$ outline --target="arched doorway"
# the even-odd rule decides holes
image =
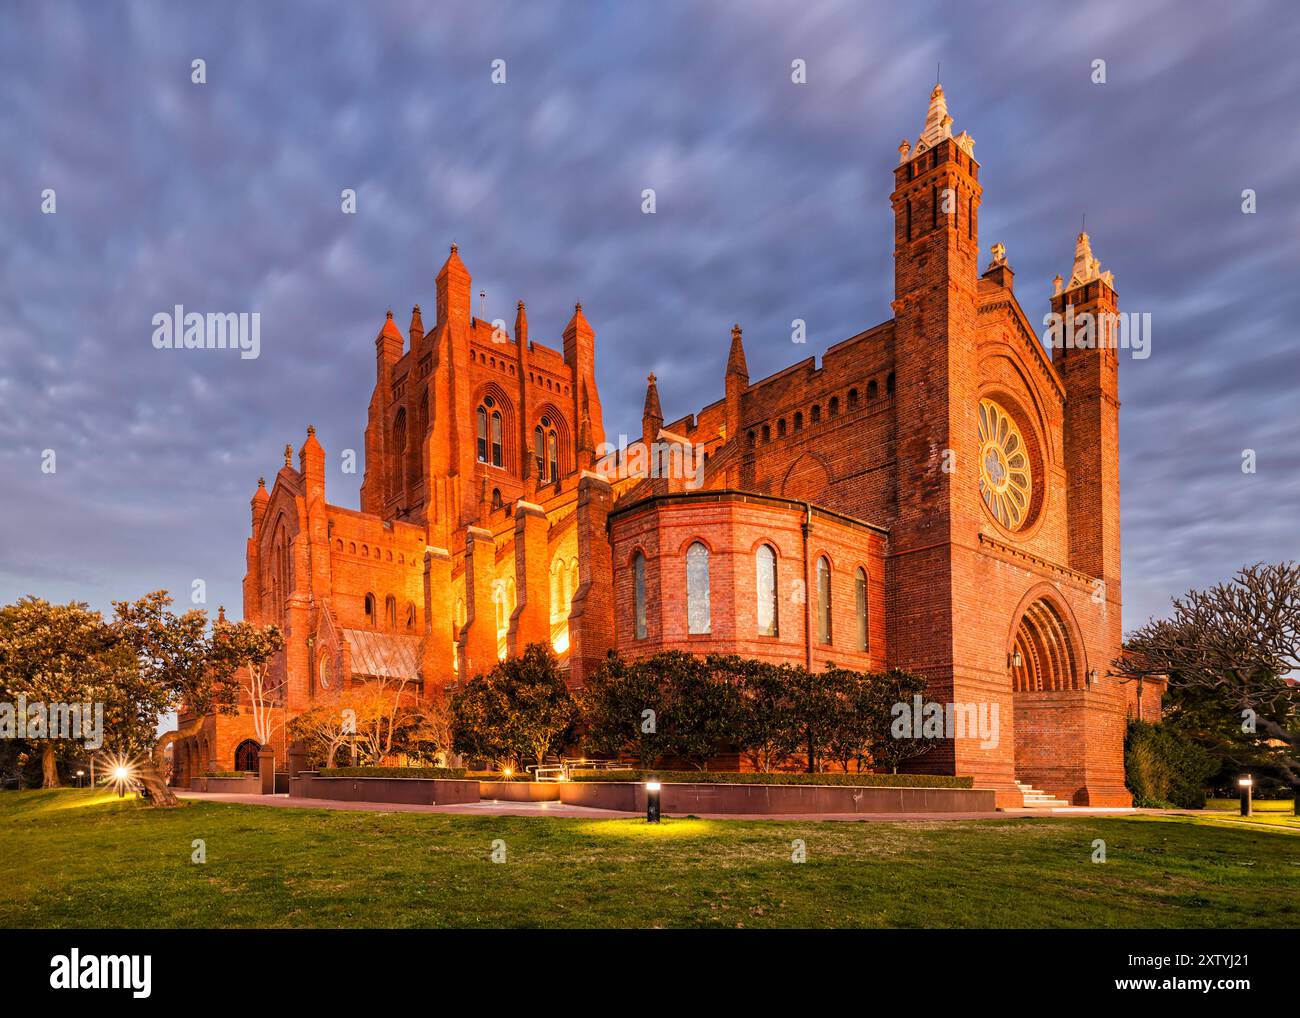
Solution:
[[[1081,671],[1080,662],[1069,635],[1069,629],[1058,609],[1047,598],[1039,597],[1025,609],[1015,633],[1010,658],[1013,693],[1079,689]]]
[[[241,742],[236,748],[234,758],[234,771],[255,772],[259,770],[259,755],[260,747],[257,741],[251,739]]]

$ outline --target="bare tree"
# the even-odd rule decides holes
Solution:
[[[1300,667],[1300,563],[1285,562],[1245,566],[1229,581],[1173,599],[1170,618],[1150,621],[1130,637],[1114,667],[1128,682],[1154,676],[1168,677],[1171,687],[1211,696],[1226,709],[1240,714],[1245,730],[1254,731],[1274,748],[1269,761],[1290,785],[1300,788],[1300,691],[1286,679]]]

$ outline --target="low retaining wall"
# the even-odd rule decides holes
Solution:
[[[661,794],[661,811],[666,814],[830,814],[995,812],[995,790],[983,789],[753,784],[707,784],[663,783]],[[560,800],[565,804],[638,813],[645,812],[645,784],[638,782],[564,782],[560,784]]]
[[[201,792],[249,794],[261,794],[261,783],[260,778],[256,773],[242,777],[212,777],[198,776],[191,779],[190,790]]]
[[[492,800],[514,802],[527,802],[556,801],[560,800],[561,782],[528,782],[478,781],[479,796],[483,800]]]
[[[290,796],[329,800],[434,805],[479,802],[479,782],[473,780],[373,777],[322,777],[313,772],[301,772],[289,782]]]

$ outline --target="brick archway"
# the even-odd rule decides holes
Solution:
[[[1039,597],[1027,606],[1021,615],[1013,639],[1010,660],[1013,693],[1053,690],[1080,689],[1081,663],[1065,619],[1052,601],[1045,597]]]

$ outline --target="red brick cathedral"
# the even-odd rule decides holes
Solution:
[[[471,314],[471,278],[454,245],[436,278],[436,317],[427,330],[417,304],[405,337],[390,312],[375,341],[376,382],[369,407],[359,512],[326,501],[326,453],[310,429],[298,455],[254,493],[244,592],[245,618],[282,627],[288,647],[275,667],[289,716],[357,681],[405,676],[432,694],[539,640],[553,645],[577,688],[612,648],[632,658],[665,649],[730,652],[813,667],[908,668],[927,676],[931,702],[996,706],[1001,725],[994,745],[974,735],[937,741],[915,769],[972,775],[1005,805],[1020,804],[1020,782],[1081,805],[1128,805],[1121,744],[1129,697],[1108,668],[1121,642],[1117,350],[1104,347],[1057,349],[1050,358],[1013,291],[1013,272],[999,243],[982,272],[978,231],[982,190],[970,135],[953,136],[942,87],[935,86],[917,144],[902,143],[893,181],[895,284],[892,318],[762,380],[750,380],[740,326],[731,329],[720,396],[697,413],[666,423],[651,375],[638,442],[610,453],[596,384],[595,333],[578,304],[554,347],[533,341],[522,300],[512,330]],[[182,774],[242,767],[251,757],[246,717],[209,717],[177,748]],[[1116,292],[1081,232],[1068,282],[1057,281],[1053,311],[1115,312]]]

